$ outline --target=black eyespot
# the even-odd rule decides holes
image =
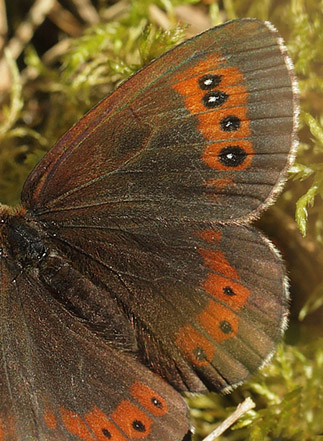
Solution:
[[[208,108],[212,108],[222,106],[228,98],[229,97],[225,92],[216,90],[212,91],[205,94],[202,100],[203,105]]]
[[[204,349],[200,347],[196,347],[193,352],[196,359],[199,360],[206,360],[207,358],[206,353]]]
[[[146,431],[146,427],[145,426],[142,422],[138,420],[134,420],[132,424],[133,428],[137,431],[140,432],[144,432]]]
[[[220,126],[222,130],[228,132],[232,132],[237,130],[240,128],[241,122],[239,118],[235,116],[231,115],[222,119]]]
[[[207,74],[200,78],[199,78],[198,82],[200,89],[204,90],[208,90],[212,89],[216,87],[220,84],[222,76],[218,75]]]
[[[234,296],[236,295],[234,291],[233,291],[231,287],[227,286],[223,288],[223,290],[224,294],[225,294],[229,296]]]
[[[219,155],[219,159],[222,164],[228,167],[237,167],[242,164],[245,160],[247,156],[247,154],[244,149],[239,146],[229,146],[222,149]]]
[[[105,428],[103,428],[102,431],[103,435],[109,439],[111,439],[111,433]]]
[[[230,323],[227,321],[221,321],[220,324],[220,328],[223,333],[228,334],[232,333],[233,331],[233,330]]]
[[[152,404],[156,407],[162,409],[163,407],[162,403],[155,397],[152,397],[151,400]]]

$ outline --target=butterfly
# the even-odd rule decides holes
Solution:
[[[133,76],[91,110],[61,138],[30,174],[24,186],[19,207],[0,206],[0,441],[127,441],[132,440],[179,441],[192,439],[187,409],[180,392],[227,391],[238,385],[270,359],[285,327],[288,310],[287,282],[281,257],[272,244],[251,223],[274,199],[281,189],[296,149],[297,88],[291,61],[278,33],[271,24],[255,19],[239,19],[209,30],[169,51]]]

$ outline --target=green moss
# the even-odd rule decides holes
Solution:
[[[312,344],[298,348],[286,345],[280,345],[276,355],[274,361],[263,370],[250,382],[241,387],[229,397],[219,397],[212,394],[205,396],[199,396],[190,399],[190,403],[193,408],[192,415],[202,437],[211,431],[219,423],[233,411],[233,404],[241,402],[245,396],[250,396],[257,404],[256,409],[251,410],[236,423],[231,431],[220,438],[222,440],[235,440],[262,441],[283,440],[305,441],[318,439],[323,429],[323,424],[321,414],[321,406],[323,395],[323,387],[322,378],[323,360],[322,339],[318,339]]]

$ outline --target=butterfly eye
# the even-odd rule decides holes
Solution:
[[[216,90],[212,91],[205,94],[202,100],[203,105],[208,108],[212,108],[221,106],[222,105],[226,102],[229,97],[225,92]]]
[[[224,165],[228,167],[237,167],[242,164],[245,160],[247,156],[247,155],[244,149],[239,146],[229,146],[222,149],[219,155],[219,161]]]
[[[209,75],[205,75],[198,80],[198,82],[200,89],[204,90],[208,90],[212,89],[216,87],[220,84],[221,80],[221,76],[220,75],[216,75],[208,74]]]
[[[238,130],[240,128],[241,122],[239,118],[235,116],[230,115],[222,119],[220,125],[222,130],[226,132],[230,132]]]

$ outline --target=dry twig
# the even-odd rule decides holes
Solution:
[[[66,9],[56,0],[55,0],[54,5],[48,15],[51,21],[60,29],[65,33],[73,37],[77,37],[81,35],[83,27],[80,22],[76,19],[72,13]]]
[[[19,25],[13,38],[8,43],[7,48],[10,53],[12,58],[16,60],[22,52],[33,36],[36,28],[41,24],[54,6],[55,0],[36,0],[29,12],[25,21]],[[11,85],[11,78],[6,59],[3,56],[0,62],[0,75],[1,79],[0,88],[0,92],[2,92],[10,89]]]
[[[79,15],[84,21],[85,22],[89,24],[94,24],[98,22],[99,22],[99,16],[96,10],[92,4],[89,0],[72,0],[73,3],[77,9]]]
[[[6,11],[5,0],[0,0],[0,53],[2,53],[4,46],[6,42],[7,30],[8,32],[7,22]]]
[[[250,397],[247,397],[243,402],[239,404],[236,410],[227,418],[210,434],[202,441],[215,441],[217,437],[221,435],[231,426],[242,416],[256,406],[255,405],[255,404]]]

